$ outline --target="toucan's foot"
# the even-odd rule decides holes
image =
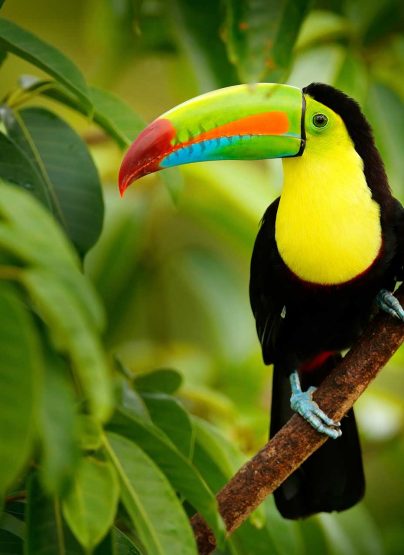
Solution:
[[[293,411],[297,412],[299,414],[319,432],[325,434],[332,439],[336,439],[342,435],[339,422],[336,422],[329,417],[319,407],[315,401],[313,401],[312,396],[316,388],[311,386],[305,393],[301,390],[299,377],[296,371],[291,374],[290,380],[292,388],[292,394],[290,400],[290,405]]]
[[[376,302],[379,308],[384,311],[396,318],[401,319],[399,320],[404,321],[404,310],[400,303],[392,293],[385,289],[381,289],[376,298]]]

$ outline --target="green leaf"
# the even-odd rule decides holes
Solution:
[[[0,281],[0,437],[0,500],[6,490],[18,476],[26,462],[31,449],[36,417],[35,410],[38,398],[41,376],[41,354],[38,340],[32,319],[26,307],[16,290],[9,284]]]
[[[27,533],[25,551],[25,555],[84,555],[83,551],[65,524],[63,520],[60,503],[57,497],[53,498],[47,497],[41,489],[37,478],[34,474],[30,479],[28,483],[28,491],[26,515],[27,527]]]
[[[118,410],[106,428],[113,432],[120,434],[137,443],[142,449],[160,468],[165,474],[174,488],[186,498],[196,511],[200,512],[214,532],[219,543],[224,535],[224,525],[219,513],[215,496],[209,488],[197,470],[190,462],[157,427],[144,420],[137,417],[132,414],[128,415],[125,410]]]
[[[73,367],[91,407],[94,416],[100,420],[106,419],[110,413],[112,402],[108,367],[106,357],[99,339],[88,324],[80,306],[77,301],[66,289],[63,283],[52,281],[52,275],[40,269],[31,269],[24,272],[21,276],[21,280],[34,302],[35,307],[49,328],[52,335],[53,342],[57,350],[68,355],[73,363]]]
[[[242,465],[245,461],[245,457],[215,428],[212,425],[200,418],[193,416],[192,421],[195,432],[195,445],[193,459],[194,463],[214,492],[218,492]]]
[[[168,395],[161,393],[144,393],[142,397],[146,405],[152,420],[170,439],[178,449],[187,457],[191,457],[193,446],[193,427],[189,416],[180,402],[176,399]]]
[[[269,2],[265,0],[246,0],[242,3],[238,0],[226,0],[227,11],[226,34],[226,43],[230,60],[235,64],[241,81],[251,83],[267,80],[277,82],[281,82],[285,80],[292,58],[293,49],[299,30],[311,4],[310,0],[285,0],[277,2]]]
[[[0,176],[4,179],[21,187],[28,190],[43,204],[54,214],[54,208],[46,186],[40,174],[35,166],[26,154],[13,140],[0,132]],[[3,120],[4,108],[0,108],[0,115]]]
[[[25,522],[13,514],[4,511],[0,517],[0,529],[6,531],[22,540],[26,539],[25,538],[26,532],[26,527]],[[7,511],[9,508],[9,504],[7,504]],[[0,553],[2,553],[1,549]]]
[[[62,510],[67,523],[77,539],[86,550],[91,551],[102,539],[112,525],[116,512],[119,495],[119,484],[115,470],[111,463],[97,460],[91,457],[87,457],[82,460],[74,478],[72,487],[62,502]]]
[[[96,87],[91,87],[90,92],[94,107],[94,121],[107,132],[107,134],[117,141],[120,146],[125,147],[129,146],[145,126],[143,119],[135,113],[131,107],[121,99],[110,92]]]
[[[183,381],[180,373],[172,369],[158,369],[153,371],[135,376],[134,381],[134,386],[137,391],[144,392],[158,392],[170,394],[175,393],[180,387]]]
[[[30,108],[9,114],[6,120],[6,126],[10,137],[25,153],[35,167],[47,189],[47,195],[51,200],[57,218],[80,253],[84,254],[97,240],[101,232],[104,209],[100,182],[97,170],[85,144],[78,134],[62,120],[52,113],[42,108]]]
[[[144,555],[139,549],[132,539],[118,528],[114,527],[97,547],[94,552],[94,555]]]
[[[397,195],[404,196],[404,190],[402,178],[404,172],[404,158],[402,154],[401,146],[404,140],[404,131],[401,123],[404,117],[404,108],[403,103],[399,96],[390,88],[378,83],[374,83],[370,89],[366,110],[375,133],[376,143],[381,152],[387,171],[390,182]],[[379,109],[382,105],[383,109]]]
[[[123,380],[121,384],[119,401],[119,405],[124,409],[127,414],[132,414],[136,417],[138,417],[143,420],[147,420],[151,422],[151,418],[145,403],[141,395],[129,385],[127,381]]]
[[[79,270],[79,261],[73,249],[60,228],[43,208],[40,204],[34,201],[30,195],[23,191],[4,182],[0,179],[0,217],[4,218],[4,223],[0,223],[0,244],[3,249],[19,259],[22,265],[45,269],[52,273],[52,281],[62,282],[67,291],[75,298],[85,316],[87,323],[96,330],[100,331],[104,324],[104,316],[102,308],[91,285]]]
[[[82,450],[94,451],[98,450],[102,444],[102,428],[100,422],[95,419],[92,415],[84,414],[79,415],[80,443]]]
[[[55,48],[12,22],[0,17],[0,49],[13,53],[31,63],[44,71],[56,79],[77,96],[83,103],[89,112],[92,106],[86,82],[82,74],[72,61]]]
[[[122,501],[135,526],[137,532],[148,553],[155,555],[188,554],[192,555],[197,553],[194,537],[189,522],[181,505],[174,491],[163,474],[148,456],[134,443],[118,435],[110,433],[106,445],[109,455],[119,474],[122,490]]]
[[[55,353],[48,349],[46,360],[43,390],[43,397],[40,404],[39,431],[42,452],[41,463],[39,470],[41,483],[49,494],[62,494],[71,483],[72,477],[79,460],[78,439],[78,423],[75,406],[74,394],[71,383],[67,376],[68,369],[64,360]]]
[[[7,531],[0,528],[0,553],[3,555],[23,555],[24,551],[24,545],[22,540],[18,537],[14,535]]]
[[[172,17],[177,35],[179,45],[189,57],[201,92],[205,92],[220,87],[237,84],[236,72],[228,60],[225,46],[221,37],[222,13],[221,3],[216,0],[205,0],[202,9],[199,0],[171,0],[168,4],[169,13]]]
[[[64,236],[49,214],[27,193],[15,187],[0,182],[0,247],[19,261],[20,269],[16,270],[21,284],[25,287],[42,318],[49,326],[53,342],[57,350],[68,355],[95,417],[102,421],[110,414],[112,403],[112,395],[109,372],[105,355],[98,336],[100,325],[101,310],[90,284],[77,268],[77,261]]]
[[[7,58],[7,52],[2,50],[0,50],[0,67],[1,67]]]
[[[133,541],[123,532],[115,527],[112,533],[112,540],[114,552],[114,555],[142,555]]]
[[[89,89],[93,105],[92,119],[98,125],[113,139],[123,148],[128,147],[145,126],[143,119],[125,102],[117,96],[110,92],[92,85]],[[21,85],[24,91],[37,94],[39,92],[43,95],[73,109],[82,115],[86,115],[86,111],[81,102],[62,87],[56,82],[48,80],[40,80],[29,76],[20,79]]]

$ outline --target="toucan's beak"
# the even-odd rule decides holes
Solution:
[[[186,102],[167,112],[152,122],[137,138],[129,149],[122,163],[119,176],[119,186],[121,195],[131,183],[143,176],[165,168],[193,162],[213,160],[243,159],[248,160],[299,156],[303,152],[305,143],[304,130],[304,97],[300,89],[286,85],[262,83],[254,85],[240,85],[226,88],[202,95]]]

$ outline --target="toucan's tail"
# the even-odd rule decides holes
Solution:
[[[345,510],[357,503],[363,496],[365,487],[361,453],[358,434],[353,410],[351,409],[341,421],[342,436],[336,440],[330,439],[323,445],[288,478],[274,493],[275,501],[278,509],[285,518],[295,519],[305,517],[318,512],[328,512]],[[290,408],[290,398],[291,392],[287,372],[275,366],[273,382],[270,434],[271,438],[289,419],[293,414]],[[333,355],[322,361],[321,365],[313,371],[312,367],[300,377],[305,390],[310,385],[318,385],[322,378],[340,359],[340,355]]]

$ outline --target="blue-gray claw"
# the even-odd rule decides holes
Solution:
[[[312,398],[313,393],[316,389],[315,387],[311,387],[306,391],[297,391],[293,393],[290,399],[290,405],[293,411],[297,412],[299,414],[319,432],[325,434],[332,439],[336,439],[342,435],[339,422],[336,422],[326,415]]]
[[[394,317],[404,321],[404,310],[400,303],[392,293],[385,289],[381,289],[376,298],[376,302],[380,309],[386,312]]]

